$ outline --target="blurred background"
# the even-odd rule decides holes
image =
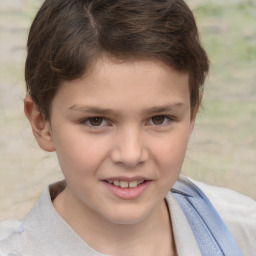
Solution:
[[[193,178],[211,184],[230,188],[256,199],[256,0],[187,0],[186,2],[193,10],[198,24],[203,44],[209,55],[211,62],[211,70],[205,86],[203,106],[200,110],[184,164],[183,173]],[[39,196],[45,186],[52,182],[63,178],[55,155],[44,152],[38,147],[34,139],[29,125],[23,113],[23,99],[25,95],[24,73],[24,63],[26,55],[26,40],[29,27],[37,10],[43,0],[0,0],[0,221],[5,219],[20,218],[28,211]]]

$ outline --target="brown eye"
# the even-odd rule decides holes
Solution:
[[[164,116],[156,116],[152,117],[152,123],[156,125],[160,125],[164,123],[165,122],[165,118],[167,117]]]
[[[103,118],[99,117],[91,117],[93,118],[88,118],[88,121],[91,126],[100,126],[102,124],[103,120]]]

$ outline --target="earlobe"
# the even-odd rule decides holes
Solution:
[[[31,125],[32,131],[37,141],[39,146],[44,150],[50,152],[56,151],[55,150],[55,149],[52,139],[50,122],[46,120],[45,119],[42,113],[38,111],[38,109],[36,105],[33,101],[30,96],[26,96],[24,100],[24,110],[25,114]]]

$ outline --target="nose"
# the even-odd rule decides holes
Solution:
[[[141,134],[137,129],[131,128],[129,129],[125,129],[121,132],[119,132],[116,136],[111,153],[111,160],[116,164],[122,165],[129,168],[135,167],[138,165],[143,163],[147,161],[148,157],[148,151],[144,142]]]

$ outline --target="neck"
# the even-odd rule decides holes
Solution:
[[[108,221],[107,220],[90,209],[86,208],[86,210],[74,200],[70,200],[65,189],[54,201],[54,206],[59,213],[74,230],[89,246],[102,253],[109,255],[121,255],[125,256],[146,255],[175,255],[175,248],[171,223],[168,208],[164,200],[152,213],[140,222],[133,224],[118,224]]]

